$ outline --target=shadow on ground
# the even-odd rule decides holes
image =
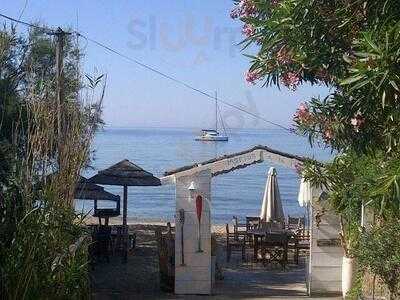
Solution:
[[[159,283],[157,249],[153,230],[159,225],[131,225],[129,229],[137,233],[137,247],[128,255],[128,263],[123,264],[120,257],[116,256],[111,257],[110,263],[98,263],[90,273],[92,299],[100,300],[117,299],[214,299],[300,299],[307,298],[305,280],[305,261],[303,257],[299,266],[291,264],[283,271],[280,266],[274,265],[264,266],[260,263],[251,263],[251,249],[246,254],[246,262],[242,262],[239,254],[232,256],[230,263],[225,262],[224,238],[218,238],[218,263],[221,267],[223,279],[216,281],[212,296],[179,296],[162,292]]]

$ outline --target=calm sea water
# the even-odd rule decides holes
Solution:
[[[326,160],[330,158],[330,152],[319,148],[311,148],[306,138],[300,137],[281,130],[274,129],[264,130],[233,130],[229,142],[211,143],[193,141],[198,131],[191,129],[170,129],[148,128],[120,129],[114,128],[105,130],[97,134],[94,145],[95,157],[93,164],[94,170],[88,170],[85,175],[90,176],[103,169],[125,158],[130,160],[157,176],[161,177],[165,171],[225,154],[244,150],[257,145],[266,145],[272,148],[286,152]],[[278,175],[278,181],[285,214],[294,215],[304,215],[304,209],[298,206],[297,198],[299,185],[299,179],[295,171],[265,162],[213,178],[212,184],[213,222],[219,224],[230,222],[234,214],[241,217],[259,215],[266,181],[266,174],[270,166],[276,167]],[[134,220],[173,221],[175,210],[175,193],[174,186],[162,186],[160,187],[130,187],[128,195],[128,217]],[[87,211],[93,208],[92,201],[77,201],[77,209]],[[122,187],[109,186],[105,188],[111,192],[122,196]],[[98,203],[105,207],[111,203]]]

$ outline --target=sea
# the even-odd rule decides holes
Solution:
[[[229,142],[205,142],[195,141],[195,137],[199,134],[199,130],[187,128],[107,128],[96,134],[93,146],[94,158],[89,169],[85,170],[84,176],[89,177],[106,168],[124,159],[128,159],[158,177],[162,177],[165,171],[228,154],[245,150],[258,145],[264,145],[280,151],[326,161],[331,158],[331,150],[318,147],[311,147],[306,137],[299,136],[282,129],[230,129]],[[276,167],[280,193],[285,215],[298,216],[303,216],[306,210],[298,205],[299,176],[296,171],[267,161],[212,178],[212,221],[215,225],[231,222],[233,215],[243,219],[247,216],[259,216],[261,208],[261,204],[267,177],[267,173],[270,167]],[[175,187],[170,185],[155,187],[129,187],[128,194],[128,221],[165,222],[170,221],[174,222],[175,210]],[[80,212],[90,213],[93,208],[93,201],[83,200],[77,200],[76,209]],[[122,187],[114,186],[105,186],[107,191],[122,196]],[[99,201],[98,207],[113,207],[114,203],[105,201]]]

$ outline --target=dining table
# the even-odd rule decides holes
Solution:
[[[286,229],[278,230],[273,230],[265,228],[247,229],[247,234],[253,237],[254,244],[253,247],[253,261],[258,263],[258,253],[261,245],[262,260],[265,265],[267,263],[266,254],[268,251],[269,257],[268,262],[277,261],[285,268],[287,264],[288,260],[288,244],[290,239],[294,237],[294,233],[290,230],[284,230]]]

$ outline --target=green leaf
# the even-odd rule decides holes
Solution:
[[[346,63],[351,64],[352,63],[352,59],[346,54],[344,54],[343,57],[343,59]]]
[[[396,81],[390,80],[389,82],[393,87],[395,90],[399,92],[400,91],[399,88],[395,82]]]
[[[350,77],[340,82],[342,83],[339,84],[343,85],[347,85],[353,83],[362,79],[366,77],[365,75],[358,75],[356,76]]]
[[[385,106],[386,92],[384,91],[383,90],[382,97],[382,107],[386,107]]]
[[[383,75],[383,76],[378,85],[377,88],[378,89],[381,87],[385,80],[389,72],[389,70],[386,70],[384,74]]]
[[[363,36],[365,40],[370,46],[370,47],[374,49],[375,51],[380,53],[381,51],[377,45],[373,42],[370,36],[370,34],[364,33]]]

